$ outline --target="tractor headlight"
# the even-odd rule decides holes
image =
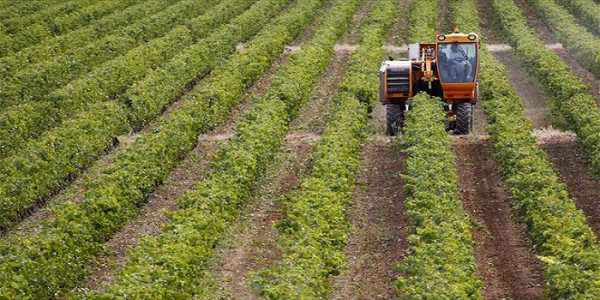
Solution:
[[[477,35],[475,33],[471,33],[468,35],[468,39],[472,41],[476,40],[477,39]]]
[[[446,40],[446,36],[442,34],[443,35],[438,35],[437,37],[438,41],[442,41]]]

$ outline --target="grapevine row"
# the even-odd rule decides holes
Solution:
[[[457,174],[454,155],[452,151],[449,138],[444,126],[444,114],[438,99],[422,94],[413,98],[413,108],[407,115],[405,131],[405,151],[408,155],[406,162],[406,183],[407,197],[405,204],[408,220],[408,249],[406,257],[401,263],[401,274],[396,285],[400,296],[412,299],[444,298],[449,299],[481,299],[481,291],[482,284],[475,274],[475,266],[470,228],[470,222],[463,209],[458,191]]]
[[[563,45],[578,61],[581,65],[598,76],[600,76],[600,37],[596,36],[584,27],[578,24],[577,19],[571,15],[554,0],[528,0],[543,19],[546,24],[551,28]]]
[[[524,17],[512,2],[493,1],[493,5],[496,16],[501,24],[504,31],[520,56],[526,62],[530,69],[543,84],[548,92],[554,97],[553,104],[558,124],[563,123],[562,126],[575,131],[591,163],[593,172],[600,175],[600,112],[593,97],[587,93],[586,87],[581,81],[557,55],[543,47],[543,44],[528,27]]]
[[[349,227],[345,212],[347,206],[351,200],[352,191],[359,164],[359,156],[367,122],[368,108],[377,98],[377,80],[372,75],[372,69],[376,68],[384,54],[382,47],[386,33],[394,18],[396,8],[393,1],[381,0],[376,2],[370,15],[366,21],[361,32],[362,38],[359,49],[353,55],[339,93],[334,100],[335,112],[313,154],[311,175],[302,180],[301,188],[290,197],[285,219],[279,226],[283,236],[281,242],[283,257],[280,262],[268,269],[261,271],[254,284],[265,299],[325,299],[330,291],[328,279],[330,274],[338,273],[344,262],[344,246],[347,241]]]
[[[102,243],[136,213],[148,194],[161,183],[185,153],[191,150],[197,141],[197,135],[208,130],[225,119],[231,107],[243,93],[244,89],[255,81],[281,52],[284,46],[307,25],[320,7],[320,3],[315,1],[301,1],[292,10],[276,19],[274,24],[265,28],[243,53],[238,54],[208,79],[206,85],[196,87],[178,109],[161,121],[155,130],[142,135],[130,146],[117,153],[111,166],[85,184],[87,192],[81,204],[67,203],[54,207],[55,220],[46,226],[39,235],[8,240],[0,245],[0,254],[4,263],[0,264],[0,295],[43,295],[74,286],[82,277],[85,263],[99,250]]]
[[[409,21],[410,26],[408,35],[411,43],[418,43],[422,42],[433,41],[436,31],[436,25],[438,17],[438,0],[425,0],[423,1],[413,1],[410,6]]]
[[[524,111],[521,101],[508,80],[505,68],[485,49],[481,54],[481,93],[484,109],[488,116],[489,124],[488,128],[495,150],[495,155],[502,168],[505,181],[511,189],[515,207],[527,225],[528,232],[538,255],[544,264],[548,293],[554,299],[596,299],[600,297],[600,253],[595,236],[587,224],[584,216],[569,197],[564,185],[554,171],[544,152],[537,146],[535,138],[531,135],[532,125],[524,116]],[[531,51],[535,49],[544,49],[541,41],[532,40],[532,35],[517,7],[510,1],[494,1],[493,6],[496,12],[496,17],[511,21],[511,30],[516,30],[511,36],[518,53],[528,61],[545,50],[534,52],[529,56],[525,56],[523,51]],[[463,28],[475,31],[479,29],[476,6],[473,0],[451,0],[456,23]],[[563,77],[553,85],[568,84],[570,76],[565,66],[556,63],[551,55],[546,54],[544,64],[536,63],[533,67],[544,66],[561,67]],[[519,36],[512,35],[518,31]]]
[[[227,22],[231,14],[239,13],[256,0],[228,0],[213,8],[203,15],[191,21],[189,26],[178,26],[163,37],[151,41],[134,49],[119,57],[104,63],[85,76],[74,81],[48,95],[44,101],[27,103],[12,107],[1,115],[0,126],[0,153],[0,157],[14,153],[28,142],[88,107],[92,103],[109,100],[118,97],[135,82],[144,78],[149,71],[178,55],[185,57],[191,50],[185,48],[195,44],[196,52],[202,51],[203,55],[195,58],[196,64],[201,63],[213,64],[218,63],[218,59],[233,51],[238,42],[243,42],[256,28],[251,22],[229,26],[223,25],[215,32],[203,39],[215,27]],[[191,6],[202,6],[202,1],[190,0],[183,3],[183,7],[177,7],[176,10]],[[181,16],[173,15],[173,11],[167,11],[164,17],[174,23]],[[174,37],[179,37],[180,41],[176,44],[168,43]],[[166,69],[178,62],[176,59],[165,66]],[[57,68],[64,68],[59,63]],[[157,29],[159,33],[165,29]],[[189,67],[195,67],[190,62]],[[231,8],[236,5],[240,8]]]
[[[19,71],[27,68],[33,65],[59,57],[68,53],[76,53],[80,49],[93,42],[130,24],[134,20],[139,20],[161,11],[174,4],[183,0],[152,0],[129,7],[124,10],[116,12],[97,21],[92,24],[66,34],[49,39],[31,47],[26,48],[14,54],[0,58],[0,85]]]
[[[164,37],[154,41],[120,59],[113,61],[106,70],[98,74],[93,73],[78,85],[70,85],[56,96],[74,106],[78,105],[83,112],[64,124],[42,135],[40,139],[29,142],[24,150],[1,161],[0,166],[3,181],[0,185],[0,217],[0,228],[4,228],[20,219],[24,211],[54,190],[58,189],[67,182],[70,175],[95,160],[108,145],[105,141],[110,141],[118,133],[124,133],[129,122],[123,123],[123,116],[128,116],[132,119],[143,119],[150,116],[146,111],[152,111],[155,115],[161,112],[154,107],[143,111],[141,104],[156,101],[165,105],[171,100],[198,74],[208,71],[234,50],[238,42],[244,41],[258,32],[281,7],[286,4],[287,0],[263,0],[205,39],[184,50],[154,72],[147,73],[147,69],[166,60],[193,42],[190,30],[183,27],[176,29]],[[114,123],[94,129],[84,124],[94,123],[94,118],[90,119],[90,114],[104,110],[108,106],[115,106]],[[125,93],[126,97],[116,102],[108,100],[112,94],[134,82],[139,78],[143,79]],[[136,87],[159,80],[162,89],[153,88],[138,95]],[[135,106],[142,114],[136,116],[137,111],[130,109],[132,103],[140,106]],[[91,139],[81,144],[84,138]],[[245,32],[238,32],[243,27]],[[111,127],[115,130],[104,130]]]
[[[592,31],[598,35],[600,35],[600,5],[596,3],[592,0],[556,0],[573,14],[579,17],[578,19],[584,24]]]
[[[133,252],[133,258],[108,293],[101,295],[119,295],[123,290],[127,296],[175,296],[158,293],[162,291],[179,289],[183,293],[176,296],[188,297],[203,295],[210,279],[206,274],[206,262],[214,253],[214,247],[226,230],[227,226],[234,220],[240,207],[249,196],[256,181],[263,173],[285,137],[290,119],[302,104],[306,102],[319,76],[329,61],[335,41],[349,22],[358,1],[337,1],[332,10],[332,14],[327,16],[314,38],[277,73],[273,85],[265,97],[259,99],[254,109],[236,128],[236,133],[232,140],[221,147],[212,165],[212,172],[208,179],[202,182],[193,190],[178,200],[179,210],[172,215],[165,232],[157,237],[146,239],[140,248]],[[150,294],[139,291],[140,282],[151,282]],[[150,275],[148,271],[160,268],[159,274]],[[178,272],[182,268],[191,270],[186,275]],[[161,263],[167,254],[168,264]],[[304,74],[303,80],[296,80]]]
[[[0,19],[8,19],[16,17],[28,15],[37,12],[64,1],[65,0],[40,0],[20,1],[19,3],[15,3],[15,1],[10,1],[4,0],[0,5]]]
[[[197,1],[188,0],[177,4],[151,17],[139,21],[125,28],[117,34],[110,35],[79,50],[40,64],[35,65],[19,72],[6,82],[7,87],[0,93],[0,98],[4,98],[8,103],[17,100],[22,103],[32,100],[42,101],[43,96],[60,87],[72,80],[90,71],[95,67],[115,57],[123,54],[146,41],[157,37],[167,32],[174,26],[184,24],[192,31],[195,40],[202,38],[213,28],[247,9],[255,0],[231,1],[225,1],[212,8],[216,1]],[[198,17],[185,21],[189,17],[193,17],[206,8],[211,8]]]
[[[13,74],[2,83],[2,89],[0,93],[0,98],[5,105],[24,104],[31,101],[43,102],[45,96],[74,79],[93,70],[93,68],[109,60],[124,54],[131,49],[141,45],[147,41],[161,36],[177,25],[185,23],[187,18],[192,18],[201,13],[205,13],[208,5],[208,9],[217,1],[191,1],[187,0],[173,5],[154,15],[143,18],[115,33],[107,36],[80,48],[70,50],[62,55],[55,55],[53,59],[29,66],[25,66]],[[211,13],[228,14],[228,11],[212,9]],[[241,12],[245,8],[242,4],[242,9],[232,10],[234,14]]]
[[[75,2],[64,6],[67,11],[60,10],[41,19],[37,16],[33,24],[25,18],[17,18],[18,22],[5,29],[12,32],[0,38],[0,46],[1,56],[6,56],[25,48],[36,44],[46,39],[61,35],[94,22],[94,21],[114,12],[124,9],[130,6],[141,2],[141,0],[117,0],[105,1],[91,1],[87,7],[84,3]]]

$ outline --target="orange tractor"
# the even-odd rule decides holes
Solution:
[[[451,130],[456,134],[469,134],[472,128],[473,120],[473,106],[477,103],[479,90],[478,81],[480,39],[476,33],[464,34],[456,30],[452,34],[437,35],[435,43],[410,44],[408,48],[408,60],[392,60],[384,61],[380,70],[380,99],[386,108],[387,129],[388,135],[395,135],[402,130],[404,123],[404,113],[409,110],[411,98],[422,91],[440,98],[447,114],[446,125],[447,130]]]

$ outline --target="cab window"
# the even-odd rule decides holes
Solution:
[[[475,43],[441,43],[439,47],[438,59],[441,81],[449,83],[465,83],[474,81],[476,69],[476,58],[477,52]]]

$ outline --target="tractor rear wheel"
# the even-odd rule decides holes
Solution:
[[[386,105],[386,110],[387,130],[387,134],[391,136],[396,136],[402,129],[404,125],[404,105],[402,104],[391,103]]]
[[[472,128],[473,114],[473,105],[470,103],[460,103],[456,105],[455,113],[456,115],[456,121],[454,130],[455,134],[464,135],[469,134]]]

